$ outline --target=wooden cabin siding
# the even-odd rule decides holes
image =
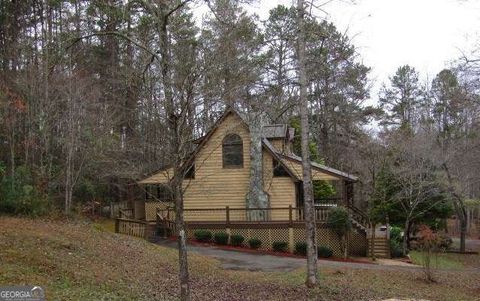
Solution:
[[[284,139],[269,139],[268,141],[279,151],[282,153],[284,152],[285,144]]]
[[[210,139],[199,152],[195,160],[196,168],[195,179],[185,181],[184,209],[223,208],[227,206],[231,208],[246,208],[246,196],[249,187],[250,167],[250,139],[248,129],[238,116],[230,115],[213,134]],[[272,155],[264,149],[263,153],[264,183],[264,189],[268,193],[271,207],[282,207],[295,206],[295,187],[293,179],[289,177],[273,177],[273,168]],[[225,136],[232,133],[238,134],[243,139],[243,168],[223,168],[222,159],[222,141]],[[185,220],[190,221],[198,221],[202,220],[215,221],[225,220],[224,212],[212,211],[197,212],[190,214],[186,211]],[[271,220],[288,220],[288,211],[272,212]],[[232,212],[232,218],[240,219],[243,217],[234,217]]]
[[[263,167],[264,189],[269,195],[270,203],[270,207],[278,208],[281,207],[285,208],[290,206],[290,205],[294,207],[296,203],[295,182],[291,177],[273,177],[273,158],[271,154],[265,150],[263,152]],[[271,220],[289,220],[289,212],[285,210],[273,210],[271,214]]]
[[[195,178],[184,182],[186,190],[184,197],[184,209],[223,208],[227,206],[234,208],[245,208],[245,197],[248,190],[249,181],[250,155],[250,142],[248,130],[245,124],[238,116],[231,114],[225,118],[221,124],[213,133],[209,140],[198,153],[195,159]],[[242,138],[243,146],[243,168],[223,168],[222,159],[222,144],[223,138],[228,134],[237,134]],[[214,212],[206,211],[201,217],[185,216],[186,221],[195,220],[202,220],[215,221],[224,220],[225,216],[220,216]]]
[[[294,173],[297,178],[302,179],[303,177],[303,173],[302,166],[301,162],[299,162],[287,159],[282,159],[282,162]],[[315,168],[312,168],[312,180],[338,180],[339,178],[323,172]]]
[[[161,171],[150,176],[138,182],[140,184],[165,184],[169,182],[173,177],[173,168],[168,168],[167,170]]]
[[[289,142],[284,139],[269,139],[268,141],[272,144],[279,153],[286,154],[290,154],[292,151],[292,142]]]
[[[250,167],[250,139],[248,127],[238,115],[230,114],[225,117],[210,134],[209,138],[197,153],[195,159],[195,174],[194,179],[185,179],[184,184],[185,191],[184,198],[184,209],[202,209],[211,208],[211,210],[195,211],[185,211],[185,221],[225,221],[225,210],[213,210],[228,206],[233,209],[246,207],[246,195],[249,189]],[[287,159],[280,160],[293,172],[296,177],[287,176],[283,177],[273,177],[273,157],[270,151],[264,148],[263,154],[264,189],[269,195],[270,208],[287,208],[296,205],[296,187],[295,182],[302,178],[302,168],[301,163]],[[243,146],[243,168],[223,168],[222,141],[227,134],[236,134],[241,137]],[[172,169],[167,169],[138,182],[142,184],[167,183],[172,174]],[[289,210],[271,210],[271,220],[281,220],[285,221],[289,219]],[[338,178],[312,168],[312,175],[314,180],[333,180]],[[273,147],[280,151],[285,145],[283,139],[272,139]],[[240,214],[245,215],[244,211],[231,211],[231,219],[245,220],[245,216],[233,216]],[[150,203],[146,208],[146,218],[150,219],[154,214]],[[296,219],[295,212],[293,218]]]

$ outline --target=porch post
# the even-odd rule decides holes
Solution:
[[[226,218],[225,227],[226,227],[225,231],[229,236],[229,241],[230,239],[231,232],[230,229],[230,213],[229,206],[226,206]]]
[[[292,205],[289,205],[289,221],[288,225],[289,241],[288,239],[289,245],[289,250],[292,254],[294,251],[294,238],[293,219],[293,210]]]
[[[226,206],[226,223],[227,227],[229,226],[230,222],[230,215],[229,206]]]

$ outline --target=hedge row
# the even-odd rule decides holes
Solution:
[[[225,232],[219,232],[212,235],[212,232],[205,230],[198,230],[194,232],[195,240],[202,242],[211,242],[213,238],[213,240],[216,244],[223,245],[228,245],[229,241],[232,246],[241,246],[246,239],[241,235],[230,235]],[[288,243],[284,241],[276,241],[272,243],[272,249],[277,252],[288,252]],[[327,258],[333,256],[333,251],[329,247],[323,246],[318,246],[317,251],[318,257]],[[307,244],[304,242],[296,242],[294,254],[305,256],[307,253]],[[257,238],[252,238],[247,241],[249,246],[254,249],[258,249],[262,244],[261,240]]]
[[[212,235],[211,231],[205,230],[198,230],[194,232],[195,240],[202,242],[211,242],[213,237],[214,242],[220,245],[226,245],[230,242],[231,246],[240,246],[244,243],[245,239],[242,235],[230,235],[225,232],[219,232]],[[247,242],[250,247],[254,249],[258,249],[261,245],[261,241],[257,238],[253,238],[247,241]]]

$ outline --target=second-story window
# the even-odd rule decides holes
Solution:
[[[192,164],[187,170],[184,174],[184,179],[195,179],[195,164]]]
[[[281,163],[274,159],[273,160],[273,176],[276,177],[288,177],[290,176],[285,167],[280,164]]]
[[[222,146],[223,168],[243,168],[243,144],[242,140],[240,136],[236,134],[229,134],[223,139]]]

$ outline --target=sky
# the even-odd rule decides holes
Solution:
[[[324,6],[325,12],[317,11],[314,15],[332,21],[340,31],[345,32],[352,38],[353,44],[357,47],[360,57],[364,64],[372,68],[370,76],[372,83],[371,98],[366,103],[375,104],[378,97],[378,91],[382,82],[386,82],[399,66],[408,64],[416,68],[421,73],[421,79],[430,80],[453,60],[461,56],[463,51],[469,52],[480,39],[479,33],[480,27],[480,0],[355,0],[355,5],[346,0],[335,0]],[[260,0],[248,9],[258,14],[262,20],[267,18],[269,10],[279,4],[291,5],[293,0]],[[323,0],[317,0],[318,4]]]

